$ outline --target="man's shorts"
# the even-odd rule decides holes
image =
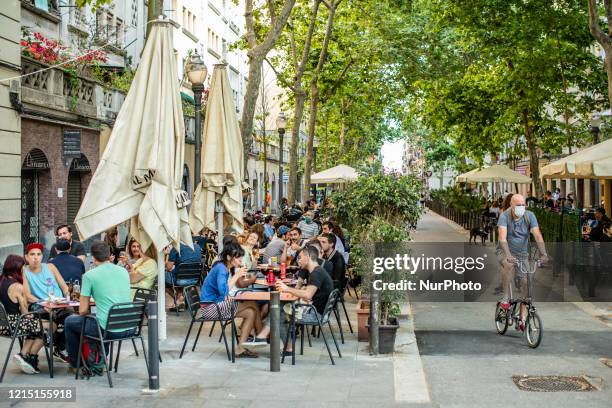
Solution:
[[[527,273],[531,273],[530,267],[527,256],[515,255],[515,258],[519,261],[519,265],[514,265],[515,274],[520,276],[525,277]],[[496,256],[498,260],[499,264],[503,266],[507,258],[505,251],[501,248],[496,248]]]

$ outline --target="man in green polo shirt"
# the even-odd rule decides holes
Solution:
[[[110,308],[116,303],[132,302],[129,277],[126,270],[110,262],[110,248],[104,241],[95,241],[91,247],[91,252],[94,261],[95,267],[83,275],[79,309],[79,314],[68,317],[65,322],[65,330],[66,346],[69,356],[70,364],[76,368],[83,316],[90,314],[90,299],[94,298],[96,309],[96,318],[104,333]],[[85,334],[95,336],[99,335],[94,320],[88,319],[85,326]],[[106,335],[110,338],[120,338],[129,336],[133,333],[133,329],[125,331],[111,331]]]

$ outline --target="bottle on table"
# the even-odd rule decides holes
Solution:
[[[281,262],[280,267],[280,279],[282,280],[286,279],[286,264],[283,262]]]
[[[81,290],[79,282],[75,282],[73,286],[73,297],[75,301],[79,301],[80,299],[80,290]]]

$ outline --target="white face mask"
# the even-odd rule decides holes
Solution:
[[[514,214],[518,217],[520,218],[521,217],[525,214],[526,209],[524,205],[518,205],[514,207]]]

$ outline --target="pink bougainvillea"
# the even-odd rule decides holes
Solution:
[[[24,31],[23,36],[20,43],[22,55],[35,59],[49,65],[63,64],[67,68],[71,68],[80,65],[90,65],[107,61],[106,53],[101,50],[92,50],[88,51],[78,50],[73,50],[65,46],[59,41],[44,37],[41,33]]]

